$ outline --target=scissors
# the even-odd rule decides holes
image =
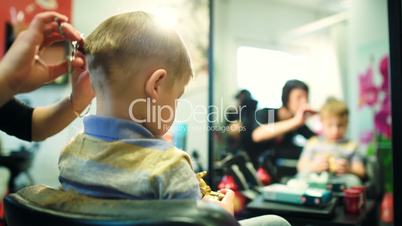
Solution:
[[[78,50],[82,51],[82,44],[80,45],[81,44],[77,41],[64,41],[64,46],[65,58],[67,62],[68,66],[67,73],[68,76],[72,76],[72,61],[73,61]],[[59,17],[55,17],[55,21],[57,22],[58,26],[58,31],[63,37],[64,35],[64,33],[62,28],[62,24],[58,18]]]

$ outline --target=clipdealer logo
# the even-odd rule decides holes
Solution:
[[[256,110],[250,114],[246,106],[238,106],[232,105],[224,106],[222,98],[218,105],[195,105],[186,99],[177,99],[175,105],[180,107],[182,109],[186,109],[185,113],[180,114],[175,120],[176,123],[187,123],[191,121],[197,124],[204,125],[205,122],[214,124],[208,128],[210,130],[226,132],[230,130],[230,124],[240,122],[241,125],[244,117],[252,115],[254,118],[254,122],[258,125],[273,123],[275,122],[275,111],[271,109],[265,114],[268,118],[257,117],[259,110]],[[157,127],[160,129],[165,125],[171,123],[175,117],[175,111],[173,107],[168,105],[158,105],[154,99],[148,98],[143,98],[139,99],[135,99],[130,103],[128,111],[130,119],[138,123],[157,123]],[[140,104],[145,105],[146,109],[146,114],[145,118],[137,118],[133,113]],[[240,131],[245,131],[246,127],[243,125],[240,126]]]

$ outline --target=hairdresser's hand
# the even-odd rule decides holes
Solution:
[[[66,40],[83,42],[82,37],[70,24],[66,23],[68,19],[66,16],[55,12],[46,12],[35,15],[27,30],[20,33],[0,64],[0,76],[6,82],[8,91],[14,94],[32,91],[44,84],[53,80],[67,71],[67,61],[56,65],[47,65],[42,62],[37,54],[45,47],[57,41]],[[83,58],[79,56],[72,62],[73,68],[82,67],[84,63]],[[56,16],[61,24],[61,29],[64,35],[59,33],[58,24],[55,20]]]
[[[234,193],[232,190],[228,189],[222,189],[218,191],[223,194],[224,194],[224,196],[222,200],[220,201],[217,200],[208,196],[205,196],[203,199],[207,201],[215,203],[219,205],[229,212],[230,214],[234,215],[234,197],[235,199]]]
[[[292,119],[295,122],[296,126],[300,126],[304,125],[307,119],[316,113],[308,104],[303,104],[303,105],[299,107],[299,108]]]
[[[350,170],[350,166],[347,160],[345,159],[336,159],[335,162],[336,166],[335,173],[338,175],[344,174],[349,172]]]
[[[91,101],[95,95],[90,82],[89,73],[86,69],[85,66],[85,62],[82,67],[78,68],[75,69],[73,74],[72,77],[72,88],[71,99],[70,99],[72,107],[75,112],[80,113],[86,108]],[[80,53],[77,54],[84,58],[84,56]]]

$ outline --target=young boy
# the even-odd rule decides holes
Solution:
[[[169,128],[173,122],[175,110],[175,102],[182,94],[192,74],[189,57],[183,44],[179,37],[174,31],[164,28],[145,12],[134,12],[113,16],[102,23],[89,35],[85,42],[85,48],[91,81],[96,94],[97,104],[95,116],[89,116],[84,119],[84,133],[78,135],[65,149],[59,158],[60,181],[65,189],[70,189],[92,196],[115,198],[156,199],[197,199],[201,198],[199,185],[190,163],[190,158],[186,153],[159,139]]]
[[[345,138],[348,122],[348,110],[346,104],[331,97],[323,106],[320,112],[320,116],[323,127],[322,135],[318,137],[314,137],[309,140],[305,146],[298,163],[298,170],[301,175],[307,175],[313,173],[318,173],[327,171],[336,175],[329,180],[345,183],[344,184],[348,187],[359,185],[361,183],[360,179],[365,176],[365,170],[362,158],[358,152],[358,145],[355,143]]]
[[[132,12],[114,16],[101,23],[88,37],[85,42],[86,56],[92,84],[96,94],[97,104],[96,115],[84,117],[84,133],[77,136],[64,150],[59,158],[60,182],[65,190],[73,190],[86,195],[104,198],[144,199],[201,199],[200,185],[193,171],[189,155],[159,138],[171,127],[175,113],[176,101],[182,94],[192,74],[189,57],[183,44],[176,32],[163,27],[151,16],[143,12]],[[240,225],[256,225],[264,221],[267,225],[288,226],[288,222],[279,216],[268,215],[241,221]],[[234,192],[227,189],[219,190],[224,196],[221,201],[214,200],[207,196],[203,198],[217,203],[233,214]]]

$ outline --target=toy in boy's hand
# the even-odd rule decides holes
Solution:
[[[348,172],[348,168],[349,166],[347,160],[345,159],[333,156],[329,156],[328,159],[329,167],[329,171],[332,173],[340,174],[344,174]]]
[[[337,162],[335,157],[331,156],[329,156],[328,159],[329,167],[329,171],[333,173],[337,172]]]
[[[318,155],[320,156],[316,156],[313,161],[310,165],[310,168],[311,172],[318,173],[329,171],[329,156],[327,155]]]
[[[203,197],[208,196],[219,201],[220,201],[224,198],[224,194],[220,193],[221,192],[212,191],[209,185],[205,182],[203,178],[207,173],[206,171],[204,171],[197,173],[196,176],[198,180],[200,185],[200,189]]]
[[[342,158],[338,158],[337,160],[336,158],[336,168],[335,173],[339,175],[344,174],[350,172],[349,166],[350,168],[348,160]]]

